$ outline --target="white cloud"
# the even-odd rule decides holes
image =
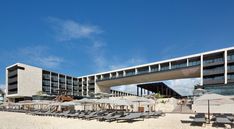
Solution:
[[[25,62],[36,65],[38,65],[48,68],[55,68],[59,66],[60,66],[60,65],[63,61],[63,59],[59,57],[52,55],[49,53],[48,54],[49,49],[46,47],[38,46],[34,46],[36,47],[29,47],[21,49],[19,49],[19,51],[20,59],[21,59]]]
[[[119,91],[121,91],[129,93],[136,94],[137,90],[136,84],[131,84],[133,85],[125,85],[113,87],[111,87],[111,89]]]
[[[56,38],[59,41],[67,41],[77,39],[91,38],[95,35],[101,33],[102,33],[102,31],[98,26],[86,24],[79,23],[78,21],[72,20],[67,20],[51,17],[49,17],[48,20],[51,24],[51,25],[55,32]]]
[[[193,78],[189,79],[182,79],[172,80],[164,81],[165,85],[166,84],[173,89],[182,95],[192,95],[192,91],[193,91],[195,85],[200,83],[200,78]]]

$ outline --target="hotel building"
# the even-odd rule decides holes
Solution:
[[[36,94],[36,92],[41,91],[49,95],[57,95],[60,90],[66,90],[68,95],[81,96],[88,96],[94,93],[100,92],[104,92],[111,93],[110,87],[124,85],[135,84],[139,84],[148,82],[152,82],[168,80],[188,78],[200,78],[200,86],[209,91],[221,94],[228,95],[234,95],[234,47],[229,48],[221,49],[177,58],[155,62],[131,67],[89,75],[78,77],[70,76],[28,65],[17,63],[6,68],[6,80],[7,90],[6,97],[13,100],[19,98],[25,97],[29,97]]]

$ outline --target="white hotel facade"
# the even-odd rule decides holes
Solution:
[[[116,70],[99,73],[77,77],[66,75],[36,67],[20,63],[14,64],[6,68],[6,85],[7,90],[6,97],[13,101],[18,98],[29,97],[36,94],[39,90],[49,95],[57,95],[59,90],[66,90],[68,95],[79,96],[88,96],[93,93],[102,92],[110,92],[110,87],[122,85],[136,84],[143,83],[160,81],[177,79],[190,78],[200,78],[200,85],[205,89],[214,92],[227,95],[234,95],[234,47],[229,47],[231,48],[227,48],[191,55],[177,58],[155,62]]]

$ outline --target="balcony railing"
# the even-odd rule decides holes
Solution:
[[[50,75],[44,74],[43,77],[43,79],[50,80]]]
[[[142,74],[149,73],[149,71],[147,70],[143,70],[145,71],[138,71],[137,74]]]
[[[216,59],[208,60],[204,60],[203,62],[203,66],[210,66],[215,65],[219,65],[224,63],[224,59],[222,58],[218,58]]]
[[[203,71],[203,75],[209,75],[220,74],[224,73],[224,68],[220,68],[222,69],[217,69],[205,70]]]
[[[50,82],[48,81],[43,81],[43,85],[45,85],[49,86],[50,84]]]
[[[13,84],[15,85],[8,85],[8,90],[16,89],[17,88],[17,84]]]
[[[8,84],[12,84],[11,83],[17,82],[17,77],[13,77],[15,78],[9,78],[8,80]]]
[[[52,81],[56,81],[57,82],[58,81],[58,77],[52,77],[51,79]]]

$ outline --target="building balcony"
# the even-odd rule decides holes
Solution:
[[[234,73],[234,69],[228,69],[227,72],[230,73]]]
[[[48,81],[43,81],[42,84],[48,86],[50,86],[50,82]]]
[[[203,76],[212,75],[224,74],[224,69],[219,69],[217,70],[204,70],[203,72]]]
[[[11,84],[17,82],[17,77],[13,77],[15,78],[9,78],[8,80],[8,84]]]
[[[71,85],[72,83],[72,81],[67,81],[67,84]]]
[[[145,74],[150,72],[147,70],[143,71],[138,71],[137,74]]]
[[[89,80],[88,83],[95,83],[95,81],[93,80]]]
[[[95,88],[95,86],[94,85],[90,85],[88,86],[90,90],[90,88]]]
[[[218,80],[214,79],[206,79],[208,80],[203,80],[203,85],[217,84],[223,84],[224,82],[224,80],[222,79],[216,79]]]
[[[16,90],[14,91],[8,91],[7,95],[8,94],[9,95],[13,94],[17,94],[18,91]]]
[[[230,79],[228,79],[227,82],[230,83],[234,83],[234,78]]]
[[[73,81],[73,85],[78,85],[78,81]]]
[[[46,74],[44,74],[43,77],[43,79],[48,80],[50,80],[50,75]]]
[[[17,84],[13,84],[15,85],[8,85],[8,90],[18,89],[17,88]]]
[[[51,80],[57,82],[58,82],[58,77],[52,77]]]
[[[51,83],[51,86],[54,87],[58,87],[58,83]]]
[[[15,70],[11,72],[8,72],[8,77],[12,77],[17,75],[17,70]]]
[[[220,62],[215,62],[203,63],[203,67],[216,66],[220,65],[224,65],[224,61],[218,61]]]
[[[227,60],[227,63],[234,63],[234,60]]]
[[[87,84],[87,81],[83,81],[83,84]]]

